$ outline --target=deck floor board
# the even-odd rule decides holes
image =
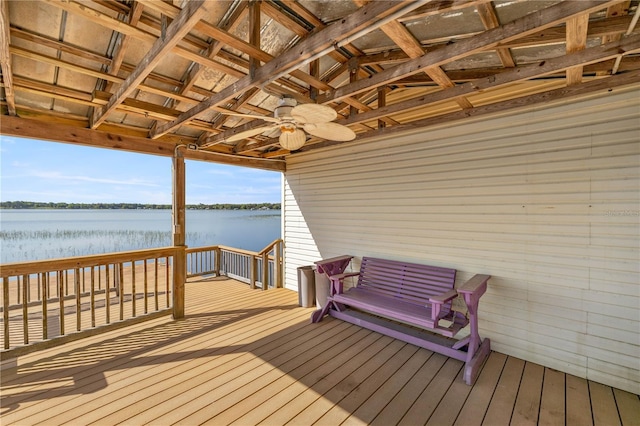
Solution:
[[[2,370],[1,396],[2,424],[84,425],[89,424],[167,425],[172,424],[356,425],[431,424],[487,425],[516,424],[636,424],[640,414],[639,396],[497,353],[491,353],[474,387],[465,386],[461,377],[463,363],[330,317],[318,324],[310,324],[311,309],[297,307],[297,294],[284,289],[254,290],[234,280],[217,278],[188,282],[186,318],[177,322],[166,316],[20,357],[16,367]]]

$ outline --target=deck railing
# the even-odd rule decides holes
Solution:
[[[253,288],[261,288],[265,290],[269,288],[282,287],[283,283],[283,269],[282,264],[283,242],[280,238],[271,243],[259,252],[249,251],[220,245],[192,248],[186,249],[187,277],[210,275],[223,275],[247,283]]]
[[[72,339],[78,331],[102,330],[106,327],[114,328],[131,319],[142,319],[171,313],[173,278],[172,269],[173,261],[178,249],[173,247],[28,262],[1,264],[2,293],[0,297],[4,349],[18,349],[37,344],[45,346],[55,337]]]
[[[0,303],[2,330],[2,359],[14,357],[27,352],[122,326],[163,315],[168,315],[172,312],[174,281],[173,267],[175,258],[182,248],[176,247],[163,248],[28,262],[0,264],[1,285]],[[274,288],[283,286],[283,270],[282,263],[283,241],[278,238],[258,253],[224,246],[210,246],[186,249],[186,276],[224,275],[247,283],[253,288]]]

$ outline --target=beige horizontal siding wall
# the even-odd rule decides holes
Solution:
[[[478,272],[492,275],[488,292],[481,300],[480,328],[483,335],[491,338],[494,350],[640,394],[640,90],[635,88],[529,110],[514,115],[488,118],[372,141],[354,143],[291,157],[288,162],[284,193],[284,233],[286,244],[286,286],[297,288],[296,268],[322,258],[345,254],[354,254],[356,269],[362,256],[380,256],[458,268],[459,283]]]

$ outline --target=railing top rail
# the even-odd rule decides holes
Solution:
[[[258,254],[259,255],[264,255],[264,254],[269,252],[279,243],[283,241],[282,239],[276,239],[271,243],[260,251]]]
[[[220,250],[232,252],[246,255],[251,256],[257,256],[258,254],[257,252],[226,246],[221,246],[223,245],[219,246],[218,246]]]
[[[42,260],[1,264],[0,267],[0,277],[3,278],[13,276],[40,273],[52,271],[95,266],[121,262],[126,262],[134,260],[141,260],[169,256],[173,256],[180,247],[165,247],[160,248],[126,251],[122,252],[73,257]]]
[[[210,246],[189,247],[185,249],[187,254],[192,253],[207,251],[211,251],[219,249],[222,246],[216,245],[212,245]]]

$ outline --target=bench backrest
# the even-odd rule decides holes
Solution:
[[[430,296],[440,295],[454,288],[456,272],[454,269],[425,265],[376,258],[364,257],[362,261],[357,286],[385,296],[398,298],[402,300],[420,305],[426,305]]]

